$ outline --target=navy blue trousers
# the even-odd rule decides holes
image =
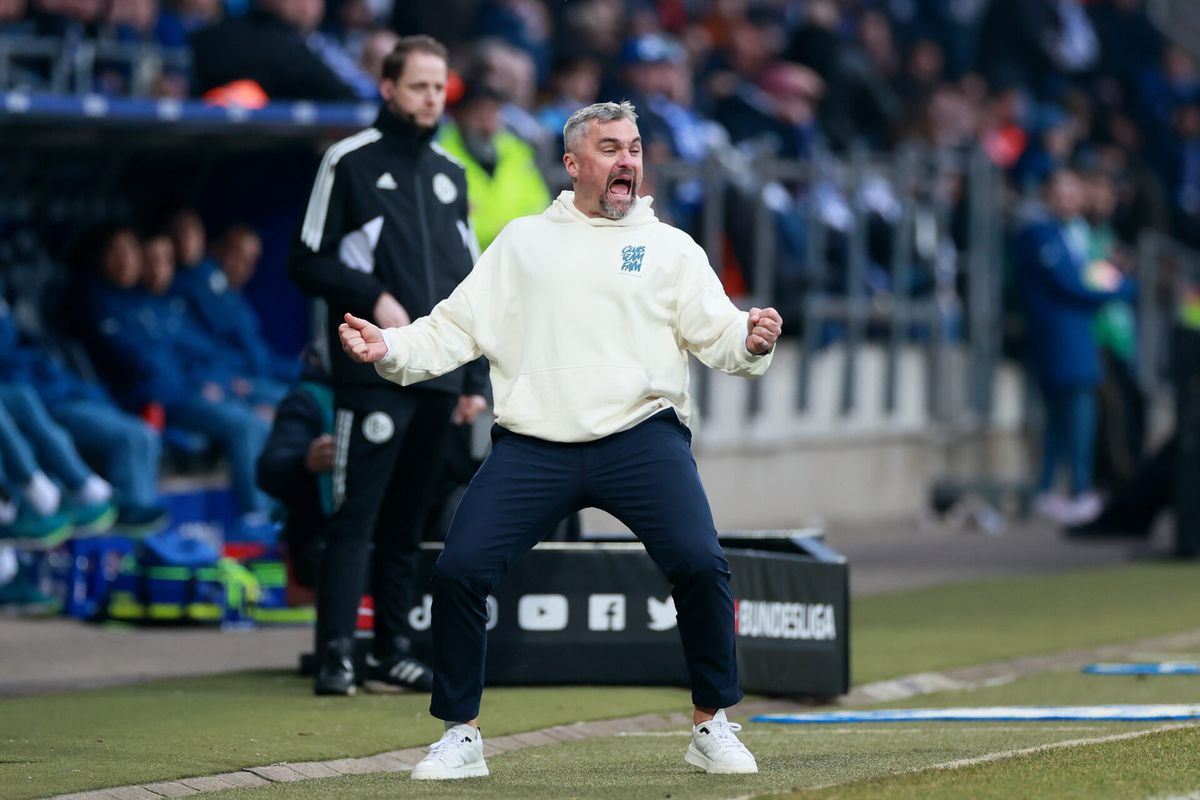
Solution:
[[[483,688],[486,647],[486,598],[516,559],[535,545],[562,517],[583,507],[597,507],[615,516],[637,535],[672,585],[679,628],[695,706],[725,709],[741,700],[735,653],[733,603],[728,565],[717,539],[711,512],[690,448],[691,434],[670,409],[626,431],[589,443],[559,444],[494,429],[492,451],[462,497],[434,570],[432,621],[435,677],[430,711],[433,716],[448,721],[468,721],[478,716]]]

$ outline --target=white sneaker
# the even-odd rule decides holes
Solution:
[[[740,724],[728,722],[723,709],[717,711],[713,719],[693,727],[691,743],[685,756],[686,762],[707,772],[715,774],[756,773],[758,769],[755,758],[734,734],[742,728]]]
[[[1036,514],[1061,524],[1066,515],[1070,513],[1071,501],[1065,496],[1057,492],[1047,492],[1038,493],[1034,501],[1033,509]]]
[[[446,731],[442,738],[431,746],[428,755],[413,768],[410,778],[418,780],[445,780],[487,776],[489,772],[483,757],[483,741],[479,730],[467,724],[459,724]]]
[[[1081,494],[1069,500],[1061,520],[1062,524],[1069,526],[1081,525],[1092,521],[1099,516],[1103,508],[1103,502],[1097,493],[1088,491]]]

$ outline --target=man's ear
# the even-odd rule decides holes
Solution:
[[[563,162],[568,174],[573,180],[576,179],[579,169],[578,165],[573,154],[569,151],[564,153]]]
[[[386,79],[382,79],[379,84],[380,94],[386,103],[390,103],[393,98],[395,90],[395,84],[391,81]]]

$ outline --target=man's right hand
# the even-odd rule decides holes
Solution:
[[[361,363],[376,363],[387,355],[388,350],[380,328],[370,322],[347,313],[344,317],[345,321],[339,327],[339,335],[343,348],[352,360]]]
[[[329,434],[323,434],[311,440],[304,463],[307,470],[315,475],[330,471],[333,465],[334,437]]]
[[[375,323],[381,327],[403,327],[411,324],[411,319],[406,310],[390,292],[383,292],[378,298],[373,310],[373,316]]]

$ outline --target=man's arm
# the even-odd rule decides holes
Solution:
[[[473,334],[474,316],[467,296],[469,277],[450,296],[435,306],[431,313],[407,326],[382,329],[367,321],[348,314],[338,328],[343,348],[352,359],[361,363],[375,363],[378,374],[386,379],[405,386],[438,377],[483,355]]]
[[[781,318],[774,309],[752,309],[749,313],[741,311],[729,300],[719,280],[709,265],[703,249],[691,242],[682,259],[676,279],[677,323],[679,335],[688,350],[706,365],[726,373],[751,377],[761,375],[769,366],[774,345],[781,331]]]
[[[324,298],[331,308],[343,309],[357,316],[375,319],[377,301],[385,294],[383,285],[371,274],[345,265],[339,257],[339,246],[347,231],[350,196],[349,175],[341,156],[350,140],[344,140],[327,151],[317,172],[301,225],[291,249],[288,266],[289,276],[308,296]],[[358,135],[370,140],[369,129]]]

